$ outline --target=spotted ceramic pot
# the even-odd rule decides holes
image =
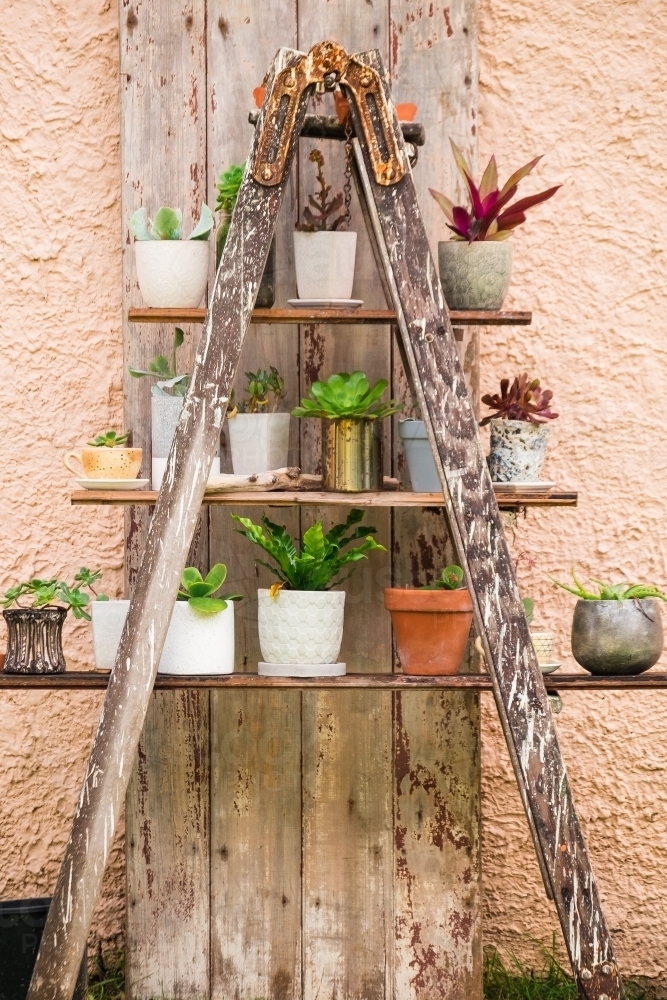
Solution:
[[[491,449],[488,461],[491,477],[494,482],[538,482],[548,443],[550,428],[549,424],[534,424],[530,422],[498,418],[491,421]]]
[[[438,247],[440,280],[448,308],[458,310],[497,310],[501,309],[509,288],[512,268],[513,248],[511,241],[486,241],[469,243],[454,240],[439,242]]]
[[[613,675],[637,675],[647,670],[657,662],[663,650],[663,635],[660,602],[656,597],[639,600],[610,601],[578,600],[574,612],[571,638],[573,654],[578,663],[592,674]]]
[[[263,661],[275,664],[318,664],[335,663],[341,647],[343,631],[345,592],[341,591],[322,592],[281,590],[273,599],[267,589],[258,589],[258,610],[259,638]]]

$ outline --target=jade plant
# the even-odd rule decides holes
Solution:
[[[216,614],[226,609],[229,601],[238,601],[243,599],[243,595],[237,594],[229,594],[217,597],[212,596],[222,587],[227,575],[227,567],[221,563],[216,563],[204,578],[196,567],[186,567],[183,571],[181,578],[181,584],[177,597],[177,601],[187,601],[193,610],[208,615]]]
[[[500,381],[500,394],[485,394],[481,400],[494,411],[479,422],[482,427],[492,420],[500,418],[529,422],[537,424],[558,418],[558,414],[550,410],[553,391],[541,388],[539,379],[529,379],[528,374],[524,373],[515,377],[512,383],[506,378]]]
[[[235,402],[233,390],[230,399],[230,408],[229,417],[231,418],[238,413],[270,413],[276,411],[281,399],[285,396],[284,381],[275,367],[271,366],[269,370],[260,369],[255,372],[246,372],[247,385],[244,391],[248,398]]]
[[[449,565],[443,569],[440,577],[435,580],[430,584],[420,587],[421,590],[443,590],[452,591],[460,589],[463,587],[464,574],[462,568],[456,565]]]
[[[447,226],[453,233],[452,239],[471,243],[477,241],[499,241],[507,239],[515,228],[526,221],[526,211],[552,198],[562,185],[557,185],[535,195],[529,196],[509,204],[517,192],[519,183],[531,173],[542,157],[538,156],[512,174],[503,186],[499,188],[497,165],[495,156],[491,156],[478,187],[474,181],[469,163],[455,143],[449,139],[457,166],[463,178],[470,197],[470,208],[456,205],[444,195],[434,189],[428,189],[446,216]]]
[[[239,515],[231,516],[242,527],[236,530],[264,550],[277,563],[277,568],[258,559],[258,563],[264,566],[278,578],[278,582],[271,588],[272,597],[282,588],[298,591],[325,591],[341,583],[351,575],[355,567],[341,579],[340,574],[345,567],[367,558],[367,552],[387,550],[372,537],[376,532],[376,527],[359,525],[365,513],[358,509],[352,509],[345,522],[336,525],[325,534],[321,520],[317,522],[302,535],[298,549],[285,527],[273,523],[264,515],[261,526]],[[362,543],[347,550],[341,551],[360,539]]]
[[[331,185],[327,184],[324,172],[324,157],[319,149],[313,149],[309,156],[310,162],[316,163],[316,171],[317,191],[315,195],[310,195],[308,199],[310,204],[303,209],[303,222],[297,226],[297,230],[303,232],[336,231],[346,220],[345,212],[332,219],[331,217],[343,207],[344,203],[343,192],[339,193],[329,200]]]
[[[371,387],[364,373],[356,371],[351,374],[341,373],[332,375],[326,382],[316,381],[310,386],[309,397],[301,399],[301,405],[292,411],[292,415],[303,418],[310,417],[334,420],[344,419],[367,420],[381,419],[402,410],[403,404],[393,400],[383,403],[378,402],[388,386],[388,381],[382,378]]]
[[[89,447],[102,447],[113,448],[125,445],[129,437],[129,431],[121,434],[113,430],[107,430],[96,435],[93,440],[87,442]]]
[[[160,396],[164,395],[185,396],[189,382],[189,373],[178,375],[177,368],[176,352],[184,341],[184,331],[177,327],[174,334],[170,359],[165,355],[156,355],[148,365],[148,370],[140,370],[130,366],[128,370],[130,375],[134,378],[150,377],[158,380],[151,388],[151,394]]]
[[[148,218],[147,210],[143,207],[134,212],[130,221],[130,229],[136,241],[163,240],[182,240],[182,210],[163,206],[158,210],[153,219]],[[213,227],[214,221],[212,212],[207,205],[203,203],[199,221],[187,239],[203,241],[207,240]]]
[[[3,608],[7,609],[14,605],[21,607],[39,608],[47,606],[60,605],[71,611],[76,619],[92,620],[87,608],[90,602],[90,593],[98,601],[108,601],[108,596],[96,592],[95,586],[103,574],[100,570],[92,571],[83,566],[74,577],[73,583],[70,585],[65,581],[54,578],[48,579],[34,578],[9,588],[1,601]],[[30,601],[29,605],[20,603],[23,598]]]
[[[650,584],[621,582],[616,584],[611,584],[592,578],[592,582],[597,586],[597,594],[588,589],[579,581],[573,567],[571,571],[573,585],[564,584],[550,577],[554,584],[582,600],[599,601],[621,601],[634,599],[639,600],[649,598],[656,598],[667,602],[667,596],[657,586]]]

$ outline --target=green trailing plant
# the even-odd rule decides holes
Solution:
[[[183,571],[181,578],[181,584],[177,597],[177,601],[187,601],[194,610],[207,615],[216,614],[226,609],[229,601],[239,601],[243,599],[243,595],[237,594],[230,594],[217,597],[212,596],[220,590],[227,576],[227,569],[224,564],[218,563],[211,568],[205,578],[196,567],[186,567]]]
[[[346,576],[339,578],[344,567],[367,558],[367,552],[387,550],[372,537],[376,532],[375,527],[358,525],[365,513],[358,509],[352,509],[344,523],[338,524],[325,534],[321,520],[317,522],[302,535],[298,548],[285,528],[263,517],[261,526],[246,518],[236,515],[231,516],[242,527],[236,530],[264,550],[277,563],[277,568],[258,559],[257,562],[264,566],[278,578],[279,582],[271,587],[272,597],[282,587],[298,591],[325,591],[347,579],[355,569],[354,565]],[[361,544],[342,552],[354,542],[360,540]]]
[[[130,221],[130,229],[136,241],[163,240],[182,240],[182,210],[163,206],[158,211],[153,219],[148,218],[147,210],[143,207],[134,212]],[[214,221],[213,214],[207,205],[203,204],[199,220],[187,239],[197,241],[207,241],[213,227]]]
[[[140,370],[129,366],[128,371],[133,378],[154,378],[158,380],[151,388],[151,394],[156,395],[162,395],[185,396],[189,383],[189,373],[178,375],[177,368],[176,352],[184,341],[184,333],[182,329],[177,327],[174,334],[170,359],[165,355],[156,355],[148,365],[148,370]]]
[[[65,581],[54,578],[48,579],[34,578],[11,587],[6,591],[1,603],[4,609],[14,606],[21,607],[39,608],[60,603],[78,619],[92,620],[87,608],[92,596],[98,601],[108,601],[108,597],[104,594],[96,592],[95,587],[103,573],[99,570],[92,571],[83,566],[74,577],[73,583],[70,585]],[[31,603],[25,604],[20,603],[24,597]]]
[[[539,379],[529,379],[527,372],[515,377],[510,386],[510,379],[502,379],[500,384],[501,394],[485,394],[481,400],[494,411],[479,422],[481,427],[496,418],[523,421],[539,424],[558,418],[558,414],[550,409],[553,391],[541,388]]]
[[[316,164],[316,176],[317,190],[315,195],[310,195],[308,199],[309,204],[303,209],[303,222],[297,226],[297,230],[303,232],[336,231],[345,221],[346,217],[345,212],[334,219],[330,218],[344,205],[344,198],[341,191],[329,200],[331,186],[327,184],[324,172],[324,157],[319,149],[313,149],[309,156],[309,160]]]
[[[638,600],[648,598],[656,598],[667,602],[667,596],[657,586],[650,584],[625,583],[609,584],[591,577],[598,590],[597,594],[587,589],[577,578],[574,568],[572,568],[571,573],[574,585],[563,584],[552,577],[549,577],[555,585],[583,600],[608,601]]]
[[[230,399],[230,407],[229,418],[233,418],[237,412],[246,413],[253,413],[276,412],[281,399],[285,396],[284,381],[275,367],[271,366],[269,370],[260,369],[255,372],[246,372],[247,385],[244,391],[247,397],[235,403],[233,390]]]
[[[446,216],[447,226],[453,233],[452,239],[471,243],[475,241],[499,241],[507,239],[515,228],[526,221],[526,211],[550,199],[559,189],[559,185],[509,204],[517,192],[520,181],[530,174],[542,157],[538,156],[511,175],[502,188],[498,188],[498,175],[495,157],[491,157],[482,177],[479,187],[474,182],[471,169],[463,154],[454,142],[450,140],[456,163],[467,187],[470,199],[470,207],[458,206],[440,192],[428,189]]]
[[[316,381],[310,386],[309,397],[301,399],[301,405],[292,411],[292,415],[304,418],[308,417],[332,419],[378,420],[402,410],[403,404],[393,400],[383,403],[378,402],[388,386],[388,381],[382,378],[371,387],[364,373],[356,371],[351,374],[341,373],[332,375],[326,382]]]
[[[96,435],[94,439],[87,442],[89,447],[102,447],[113,448],[125,445],[129,437],[129,431],[121,434],[113,430],[108,430]]]
[[[435,580],[430,584],[420,587],[421,590],[443,590],[452,591],[460,589],[463,587],[464,574],[462,568],[456,565],[449,565],[443,569],[440,577]]]

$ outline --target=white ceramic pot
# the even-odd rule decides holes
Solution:
[[[491,436],[491,447],[488,462],[491,477],[494,482],[538,482],[545,456],[550,432],[550,424],[536,424],[526,421],[495,418],[490,422]]]
[[[227,422],[234,474],[247,475],[272,471],[286,467],[288,459],[290,418],[290,413],[239,413]]]
[[[341,647],[343,631],[345,593],[341,591],[291,591],[283,589],[272,599],[268,589],[259,589],[258,594],[258,612],[259,638],[262,655],[267,664],[286,665],[285,676],[295,673],[288,667],[301,665],[314,666],[308,676],[328,675],[331,671],[317,669],[317,665],[323,666],[335,664]]]
[[[438,243],[440,281],[448,308],[458,310],[500,310],[508,291],[512,273],[513,248],[511,240],[470,242],[452,240]]]
[[[298,295],[300,299],[348,299],[352,298],[357,236],[356,232],[294,232],[295,263]]]
[[[213,615],[204,615],[193,610],[187,602],[177,601],[174,607],[159,667],[159,673],[177,675],[212,675],[233,673],[234,668],[234,603],[230,602],[225,610]],[[111,670],[114,665],[117,651],[130,602],[126,600],[91,602],[91,608],[94,654],[96,667],[100,670]]]
[[[539,667],[543,674],[548,674],[553,672],[559,668],[560,664],[557,660],[555,644],[555,636],[553,632],[543,629],[531,629],[530,632]]]
[[[411,485],[414,492],[442,492],[442,486],[439,479],[430,443],[427,434],[424,421],[412,419],[399,420],[399,434],[405,453]]]
[[[185,397],[164,395],[160,396],[151,395],[151,429],[152,451],[152,471],[151,484],[153,490],[159,490],[162,482],[170,449]],[[218,453],[213,460],[210,475],[215,476],[220,475],[220,458]]]
[[[195,308],[199,306],[206,290],[209,266],[209,245],[207,241],[193,240],[143,240],[134,242],[137,277],[141,293],[146,305],[153,308]]]

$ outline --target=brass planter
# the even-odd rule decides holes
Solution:
[[[379,420],[353,419],[327,420],[322,419],[322,450],[323,488],[328,491],[350,492],[379,491],[382,487],[382,475],[380,425]]]

